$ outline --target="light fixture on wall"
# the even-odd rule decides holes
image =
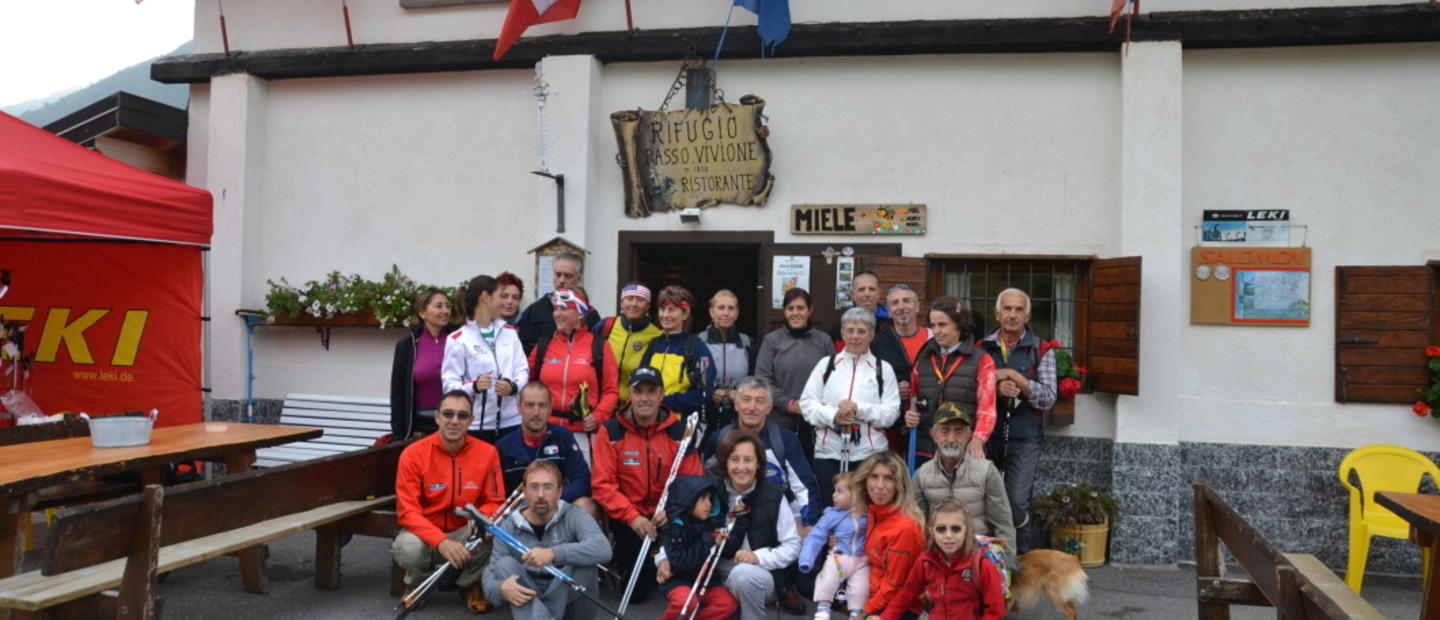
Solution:
[[[688,208],[680,211],[681,222],[685,224],[699,224],[701,216],[701,209],[697,208]]]

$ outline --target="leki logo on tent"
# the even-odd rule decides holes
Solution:
[[[61,343],[65,345],[69,358],[74,364],[91,365],[96,363],[84,333],[116,310],[106,309],[88,309],[72,320],[73,308],[54,307],[49,309],[39,336],[35,357],[35,362],[52,363],[56,361]],[[117,336],[109,366],[125,367],[134,366],[150,310],[125,310],[122,316],[122,323]],[[31,321],[35,318],[36,308],[23,306],[0,306],[0,313],[6,320]]]

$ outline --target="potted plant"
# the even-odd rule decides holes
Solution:
[[[1052,548],[1078,557],[1082,567],[1096,567],[1104,564],[1108,540],[1108,532],[1120,519],[1120,507],[1111,493],[1085,481],[1075,485],[1061,486],[1034,500],[1030,511],[1036,522],[1049,527]]]
[[[323,281],[309,281],[297,288],[282,277],[279,282],[269,281],[270,291],[266,294],[267,313],[276,323],[293,324],[352,325],[388,327],[409,327],[413,320],[412,304],[417,294],[428,286],[416,282],[404,275],[395,265],[378,281],[368,281],[358,274],[344,275],[338,271],[331,271]]]
[[[1428,389],[1418,390],[1422,398],[1413,405],[1412,410],[1418,416],[1425,416],[1440,417],[1440,394],[1440,346],[1429,346],[1424,349],[1425,356],[1429,358],[1427,362],[1427,367],[1431,384]]]

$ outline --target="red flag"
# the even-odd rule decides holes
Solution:
[[[508,14],[497,43],[494,59],[499,60],[529,27],[539,23],[546,23],[574,18],[578,12],[580,0],[512,0]]]

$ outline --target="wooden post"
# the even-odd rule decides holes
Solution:
[[[268,579],[265,567],[265,558],[268,553],[268,548],[264,545],[259,545],[243,549],[237,552],[243,586],[247,591],[258,594],[268,594]],[[255,459],[253,450],[225,455],[226,475],[231,475],[251,470]]]
[[[1307,617],[1302,599],[1303,597],[1297,578],[1297,572],[1294,566],[1283,564],[1276,567],[1277,587],[1278,600],[1274,602],[1278,620],[1288,620],[1303,619]]]
[[[1197,587],[1208,579],[1215,580],[1223,576],[1222,563],[1218,538],[1208,500],[1205,495],[1205,483],[1194,483],[1195,548]],[[1198,620],[1230,620],[1229,605],[1205,602],[1202,600],[1198,602]]]
[[[116,620],[154,620],[156,616],[156,592],[158,580],[158,553],[161,528],[161,509],[163,501],[163,487],[159,485],[147,485],[142,493],[142,503],[129,539],[129,551],[119,591],[120,595],[116,610]]]
[[[316,528],[316,558],[314,584],[317,589],[334,590],[340,590],[342,533],[336,523]]]
[[[24,556],[24,544],[28,523],[32,517],[31,512],[37,501],[38,495],[32,492],[17,496],[12,496],[5,499],[3,509],[0,513],[0,578],[10,577],[19,573]]]

